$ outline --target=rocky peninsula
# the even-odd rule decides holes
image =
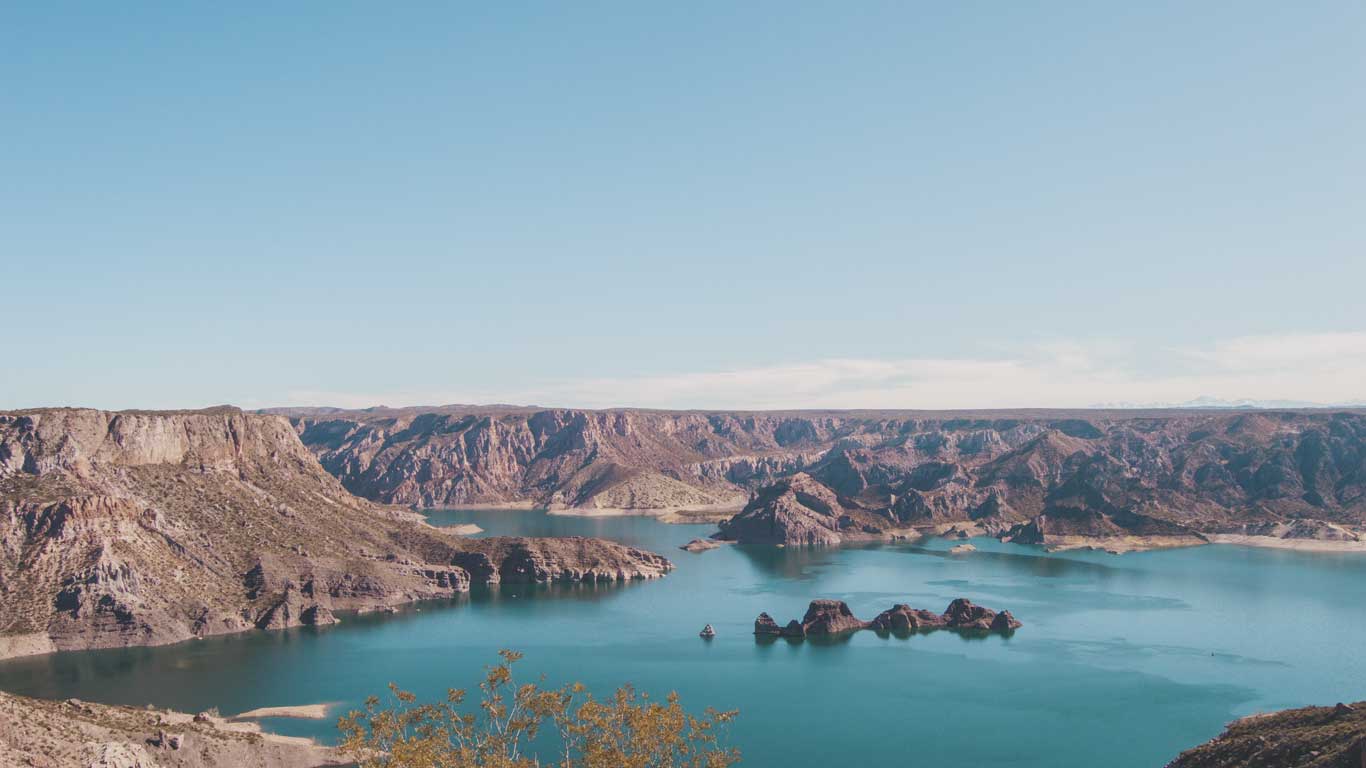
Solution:
[[[468,590],[472,583],[633,580],[662,577],[673,565],[661,555],[599,539],[462,538],[425,524],[419,514],[353,496],[318,464],[285,419],[225,407],[201,411],[115,413],[84,409],[48,409],[0,413],[0,658],[64,650],[172,643],[213,634],[335,623],[339,611],[382,608],[424,599],[448,598]]]
[[[758,638],[775,637],[798,639],[842,634],[864,629],[872,629],[881,633],[907,634],[912,632],[945,629],[968,631],[1009,633],[1023,625],[1007,611],[998,612],[975,604],[964,597],[951,602],[942,614],[901,604],[894,605],[869,621],[858,620],[844,601],[825,599],[812,600],[802,620],[793,619],[785,625],[780,625],[767,613],[761,613],[755,620],[754,633]]]
[[[654,512],[676,522],[723,519],[721,538],[759,544],[807,545],[940,534],[950,530],[1060,549],[1087,547],[1117,551],[1235,541],[1247,544],[1329,549],[1366,548],[1366,412],[1359,410],[1126,410],[689,412],[448,406],[398,409],[287,409],[282,411],[323,466],[355,494],[377,501],[422,507],[520,505],[593,513]]]
[[[1366,765],[1366,701],[1353,704],[1300,708],[1242,718],[1229,724],[1221,735],[1206,743],[1185,752],[1168,764],[1166,768],[1244,768],[1258,766],[1269,768],[1359,768]]]

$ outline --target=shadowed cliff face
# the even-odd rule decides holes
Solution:
[[[287,411],[307,447],[352,491],[373,499],[422,506],[519,502],[550,506],[658,508],[730,504],[745,510],[723,528],[728,538],[789,543],[820,543],[956,524],[1046,545],[1080,538],[1138,536],[1186,544],[1210,532],[1354,539],[1366,513],[1366,414],[1353,411],[1218,411],[824,412],[754,413],[554,410],[449,407],[355,411]]]
[[[322,468],[283,418],[220,408],[207,411],[113,413],[73,408],[0,413],[0,657],[82,648],[169,643],[209,634],[335,622],[333,610],[378,608],[420,599],[446,597],[470,588],[469,562],[487,565],[475,581],[612,580],[660,576],[672,566],[658,555],[598,540],[460,539],[426,525],[413,512],[356,498]]]

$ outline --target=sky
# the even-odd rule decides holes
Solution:
[[[0,3],[0,281],[5,313],[0,409],[72,404],[106,408],[473,403],[690,408],[957,408],[1171,403],[1200,398],[1366,402],[1366,4],[1359,2],[795,2],[372,3],[337,0],[324,3]]]

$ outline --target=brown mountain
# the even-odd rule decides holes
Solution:
[[[726,538],[777,543],[824,543],[926,530],[984,531],[1054,547],[1104,540],[1119,546],[1196,543],[1215,533],[1359,540],[1366,515],[1366,412],[1355,410],[967,411],[687,412],[450,406],[437,408],[285,410],[304,442],[348,489],[369,499],[420,506],[520,503],[544,506],[665,508],[709,506],[744,510],[724,526]]]
[[[447,597],[468,589],[471,582],[632,579],[660,576],[672,566],[663,557],[602,540],[462,539],[422,523],[413,512],[356,498],[325,472],[284,419],[225,407],[203,411],[114,413],[81,409],[50,409],[0,413],[0,658],[56,650],[169,643],[209,634],[334,622],[333,610],[378,608],[420,599]]]

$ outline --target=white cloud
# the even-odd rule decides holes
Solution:
[[[349,407],[423,405],[454,403],[509,403],[598,408],[618,406],[669,408],[756,409],[825,408],[924,408],[1086,407],[1099,403],[1180,403],[1204,397],[1226,400],[1289,400],[1331,404],[1366,401],[1366,332],[1238,337],[1195,348],[1136,349],[1116,344],[1061,342],[1036,347],[1009,358],[826,359],[782,365],[707,372],[552,380],[510,390],[435,390],[380,393],[291,392],[289,404]]]

